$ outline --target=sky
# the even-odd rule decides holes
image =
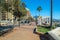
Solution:
[[[50,16],[50,9],[51,11],[50,4],[50,0],[22,0],[22,2],[25,2],[26,6],[26,8],[28,8],[31,14],[31,16],[39,16],[39,14],[40,12],[40,16]],[[60,19],[60,0],[53,0],[53,18],[56,19]],[[40,6],[42,7],[42,10],[39,12],[37,11],[37,7]]]

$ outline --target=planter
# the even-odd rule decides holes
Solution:
[[[50,32],[50,29],[42,27],[36,27],[36,32],[39,34],[44,34],[48,32],[49,30]]]
[[[36,33],[40,35],[40,34],[44,34],[45,33],[39,32],[38,31],[36,27]]]

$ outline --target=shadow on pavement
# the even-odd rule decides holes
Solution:
[[[13,30],[14,27],[12,26],[0,26],[0,36],[4,35],[4,34],[9,32]]]
[[[47,33],[43,34],[41,34],[39,35],[40,39],[41,40],[56,40],[52,38],[54,37],[52,37]]]
[[[48,36],[47,35],[49,34],[40,34],[36,32],[36,28],[35,27],[33,33],[39,35],[40,40],[49,40]]]
[[[41,40],[49,40],[48,35],[49,34],[41,34],[39,35],[40,39]]]

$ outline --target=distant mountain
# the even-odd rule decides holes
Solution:
[[[54,19],[51,21],[56,22],[60,22],[60,19]],[[38,18],[40,16],[34,16],[34,18]]]
[[[38,18],[38,16],[34,16],[34,18]]]
[[[60,22],[60,19],[53,19],[53,22]]]

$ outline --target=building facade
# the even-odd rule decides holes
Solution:
[[[39,18],[38,16],[37,22],[38,24],[36,25],[50,25],[50,17],[44,17],[40,16]]]
[[[13,5],[15,0],[0,0],[0,20],[11,20],[13,22],[14,16],[13,16],[13,9],[15,8],[13,6],[15,6]],[[5,6],[5,8],[4,7]],[[6,8],[6,9],[5,8]]]

